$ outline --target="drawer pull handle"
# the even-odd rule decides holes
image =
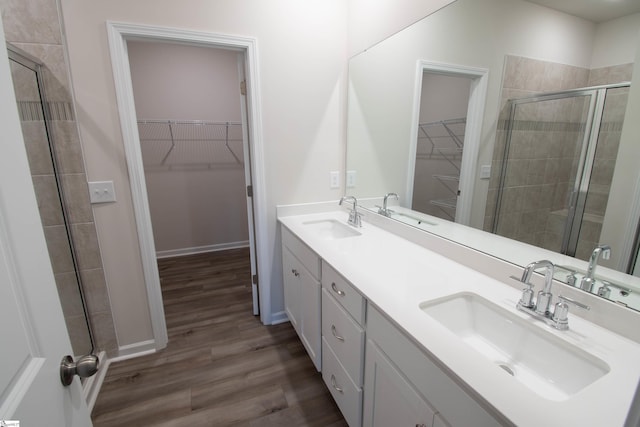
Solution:
[[[343,393],[343,389],[337,386],[336,379],[334,375],[332,373],[331,378],[331,384],[334,389],[340,393]]]
[[[334,324],[333,326],[332,324],[331,329],[332,333],[335,338],[340,341],[344,342],[345,338],[341,336],[337,335],[337,330]]]
[[[297,277],[299,276],[299,272],[295,269],[292,269],[291,272],[295,275],[293,276]]]
[[[416,426],[414,427],[426,427],[426,424],[422,423],[423,424],[416,424]]]
[[[332,282],[331,286],[332,290],[338,294],[340,296],[345,296],[345,292],[337,288],[337,287],[335,283],[336,282]]]

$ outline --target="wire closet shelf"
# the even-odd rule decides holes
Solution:
[[[196,167],[200,168],[231,167],[243,165],[243,139],[242,124],[238,122],[220,122],[193,120],[137,120],[138,130],[145,167],[162,167],[170,169],[174,167]]]
[[[436,159],[445,161],[448,165],[447,173],[431,175],[450,193],[451,197],[430,199],[429,203],[439,208],[449,219],[454,219],[457,200],[461,161],[465,136],[466,118],[451,119],[419,124],[417,154],[417,159]]]

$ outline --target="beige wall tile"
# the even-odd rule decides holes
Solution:
[[[83,223],[81,224],[75,224],[71,225],[71,228],[75,245],[78,266],[81,270],[85,270],[98,268],[102,268],[101,260],[96,231],[93,223]]]
[[[91,207],[87,181],[85,174],[82,173],[78,174],[66,174],[62,175],[62,183],[64,191],[65,202],[69,213],[69,221],[71,224],[93,222],[93,213]]]
[[[588,84],[590,86],[619,83],[631,80],[634,64],[624,64],[615,66],[599,68],[590,70]]]
[[[76,355],[84,355],[89,354],[91,347],[91,343],[87,325],[84,315],[66,317],[65,320],[71,341],[73,350]]]
[[[32,177],[36,198],[41,219],[43,226],[64,225],[64,220],[56,180],[54,175],[38,175]]]
[[[22,122],[22,128],[25,145],[31,173],[32,175],[53,174],[53,169],[47,136],[43,122],[37,122]]]
[[[97,345],[98,350],[104,350],[111,356],[117,355],[118,347],[115,330],[112,317],[110,312],[100,312],[98,313],[92,313],[90,316],[91,325]]]
[[[62,45],[43,44],[34,44],[14,43],[14,45],[27,52],[35,57],[45,65],[42,72],[45,85],[45,96],[48,101],[59,101],[72,102],[70,87],[68,69],[64,53],[64,49]]]
[[[50,258],[52,263],[53,271],[56,274],[70,272],[74,271],[73,263],[69,246],[65,227],[62,224],[57,226],[48,226],[44,228],[45,237]]]
[[[63,174],[85,173],[81,145],[75,121],[52,121],[51,126],[52,135],[59,165],[59,172]]]
[[[109,297],[104,276],[104,272],[101,267],[97,269],[85,270],[81,270],[81,276],[87,304],[89,311],[93,313],[109,311],[110,307]]]
[[[6,39],[10,42],[43,43],[61,44],[62,42],[58,12],[56,0],[1,0],[0,3]]]
[[[13,61],[10,61],[10,64],[12,79],[17,101],[35,101],[40,102],[40,95],[38,88],[37,76],[34,71],[24,66]]]
[[[65,317],[84,316],[83,306],[78,283],[76,277],[75,272],[69,272],[67,273],[61,273],[55,275],[56,284],[61,304],[63,309],[63,313]]]

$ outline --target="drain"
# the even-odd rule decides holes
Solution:
[[[498,363],[498,366],[508,373],[509,375],[514,376],[515,376],[515,374],[511,367],[506,364],[502,363]]]

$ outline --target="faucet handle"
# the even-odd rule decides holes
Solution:
[[[528,286],[522,290],[522,294],[521,298],[518,303],[518,305],[527,308],[534,308],[533,298],[534,294],[533,289],[533,285],[528,282],[524,282],[518,277],[512,275],[510,278],[518,281]]]
[[[558,329],[568,329],[568,319],[569,307],[567,303],[569,303],[573,305],[586,310],[590,310],[590,306],[587,305],[573,299],[561,295],[557,298],[560,300],[556,303],[553,314],[552,319],[558,325]]]
[[[590,310],[590,306],[573,299],[562,295],[559,295],[558,299],[561,301],[564,301],[578,307],[586,310]]]

